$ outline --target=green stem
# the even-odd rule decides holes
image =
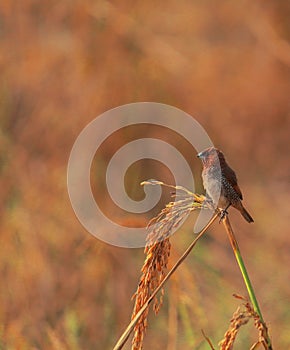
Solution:
[[[256,312],[264,326],[267,331],[267,328],[262,315],[257,299],[255,295],[254,289],[252,285],[247,271],[240,251],[237,241],[235,237],[229,220],[227,216],[222,220],[230,240],[234,253],[236,259],[244,280],[249,296],[255,312]],[[272,347],[270,338],[268,334],[268,332],[266,332],[266,339],[268,347],[269,350],[272,350]]]

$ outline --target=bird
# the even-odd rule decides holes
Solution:
[[[210,147],[197,154],[197,156],[202,162],[203,166],[202,175],[203,185],[206,191],[206,193],[212,203],[221,210],[221,221],[227,213],[227,209],[231,206],[237,209],[248,223],[255,222],[249,213],[244,207],[242,203],[243,197],[242,193],[238,185],[236,175],[233,169],[228,165],[222,152],[218,149],[214,147]]]

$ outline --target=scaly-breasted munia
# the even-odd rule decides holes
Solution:
[[[224,216],[229,206],[232,206],[239,211],[248,223],[255,222],[251,216],[243,206],[242,201],[243,197],[240,189],[237,183],[237,178],[235,173],[228,165],[222,152],[214,147],[210,147],[201,152],[197,156],[202,160],[203,166],[202,174],[203,184],[207,194],[210,198],[215,206],[222,209],[222,217]]]

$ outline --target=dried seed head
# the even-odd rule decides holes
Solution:
[[[170,186],[158,181],[150,181],[145,184],[157,185],[156,184],[174,188],[175,191],[173,195],[176,200],[167,204],[165,208],[154,218],[148,223],[148,229],[147,244],[144,251],[146,256],[142,269],[142,273],[137,290],[133,297],[136,301],[132,315],[132,320],[157,287],[158,287],[165,276],[167,268],[171,245],[169,239],[173,229],[177,227],[187,216],[193,210],[201,207],[204,200],[204,196],[198,196],[184,188],[180,186]],[[134,334],[132,342],[132,350],[137,350],[142,349],[143,340],[147,325],[148,308],[139,319],[134,329]],[[153,309],[156,315],[162,306],[164,291],[163,288],[159,297],[155,297],[153,305]]]
[[[270,350],[266,340],[268,332],[267,328],[264,322],[262,322],[258,314],[254,311],[253,307],[250,302],[246,300],[246,298],[239,296],[233,295],[237,298],[247,301],[243,305],[242,304],[243,308],[242,312],[240,306],[233,315],[232,319],[231,319],[229,328],[225,334],[223,340],[219,343],[220,347],[220,350],[229,350],[233,349],[234,342],[236,338],[238,332],[241,326],[247,324],[250,319],[253,319],[255,327],[258,329],[259,334],[259,338],[257,342],[250,349],[255,349],[258,344],[262,344],[265,350]]]
[[[239,306],[238,308],[234,313],[232,319],[231,319],[229,328],[226,332],[223,339],[219,344],[220,348],[220,350],[229,350],[233,349],[234,342],[235,340],[240,327],[248,323],[250,316],[246,311],[241,311]]]

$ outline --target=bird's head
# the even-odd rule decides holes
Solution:
[[[210,164],[224,159],[223,153],[219,150],[217,148],[211,147],[210,147],[197,154],[197,157],[200,158],[204,165],[206,164]]]

